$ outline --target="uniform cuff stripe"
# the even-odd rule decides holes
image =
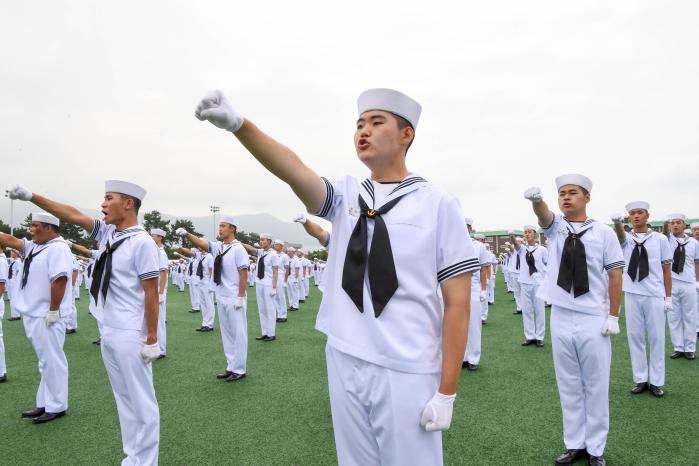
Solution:
[[[476,258],[463,261],[448,267],[437,273],[437,278],[440,283],[441,282],[456,275],[468,272],[476,271],[480,269],[480,265]]]
[[[319,211],[316,215],[320,217],[325,217],[328,215],[331,208],[332,207],[334,192],[333,188],[331,184],[327,179],[323,177],[322,179],[325,183],[326,187],[326,196],[324,201]]]
[[[150,272],[147,272],[139,275],[139,279],[144,280],[155,278],[159,277],[159,271],[154,271]]]
[[[92,232],[90,234],[90,238],[94,240],[97,236],[100,230],[103,222],[95,218]]]
[[[609,270],[617,268],[623,268],[625,265],[624,261],[620,261],[618,262],[612,263],[604,266],[604,269],[608,271]]]

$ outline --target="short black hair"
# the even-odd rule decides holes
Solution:
[[[408,143],[408,145],[406,149],[406,154],[407,156],[407,152],[411,146],[415,138],[415,129],[411,123],[406,119],[405,118],[393,113],[390,114],[395,118],[399,129],[404,129],[408,127],[409,127],[414,130],[413,131],[414,135],[412,140]]]
[[[138,214],[139,210],[141,206],[141,200],[133,196],[121,193],[119,193],[122,198],[125,199],[130,199],[133,201],[136,214]]]
[[[56,233],[60,233],[60,227],[52,224],[46,224]]]

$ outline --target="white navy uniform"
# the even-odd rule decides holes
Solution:
[[[376,465],[442,464],[441,432],[425,432],[419,425],[422,410],[437,390],[440,378],[443,304],[438,291],[440,283],[460,274],[478,271],[479,265],[470,239],[465,234],[464,216],[457,199],[416,175],[409,175],[385,197],[377,191],[376,204],[374,190],[385,188],[366,179],[362,184],[350,176],[331,182],[326,180],[326,197],[317,215],[333,222],[333,233],[325,275],[325,288],[315,328],[327,335],[326,355],[331,409],[339,465]],[[379,317],[375,317],[368,280],[364,280],[362,313],[341,286],[347,245],[360,213],[358,198],[360,194],[366,204],[376,209],[400,196],[405,195],[383,218],[391,241],[398,287]],[[374,221],[367,221],[368,246],[373,238]]]
[[[220,241],[209,241],[209,252],[216,257],[222,255],[221,283],[214,288],[219,308],[219,320],[224,352],[227,363],[227,371],[239,374],[245,374],[246,370],[248,343],[247,316],[247,294],[244,295],[243,306],[237,310],[234,305],[239,295],[240,270],[249,269],[249,260],[247,252],[239,241],[235,240],[227,245]]]
[[[672,254],[667,237],[650,229],[647,234],[626,233],[621,244],[624,253],[626,265],[623,277],[623,290],[625,294],[625,305],[627,333],[634,383],[649,383],[661,388],[665,383],[665,320],[664,305],[665,291],[663,273],[663,265],[672,264]],[[628,267],[631,256],[638,243],[642,244],[647,252],[649,275],[643,279],[632,280],[628,273]],[[650,372],[646,356],[646,333],[650,347]]]
[[[299,268],[299,259],[294,255],[294,257],[289,257],[289,276],[287,282],[287,290],[290,308],[298,310],[299,308],[299,278],[297,278],[297,272],[300,278],[301,275]]]
[[[16,295],[21,278],[22,263],[20,259],[10,259],[8,265],[8,281],[6,285],[8,296],[10,300],[10,318],[19,318],[21,315],[16,306],[16,302],[14,298]]]
[[[200,254],[198,250],[193,250],[194,256],[188,259],[186,277],[186,281],[189,287],[189,292],[192,310],[197,311],[201,309],[199,298],[199,294],[197,290],[196,285],[198,282],[198,278],[196,275],[196,267],[197,259]]]
[[[99,293],[96,305],[102,318],[101,353],[115,398],[120,424],[123,450],[126,455],[121,465],[154,465],[158,464],[160,420],[158,405],[153,384],[152,363],[145,363],[141,354],[147,335],[145,313],[145,294],[141,281],[159,278],[159,252],[156,244],[140,225],[117,231],[114,225],[109,225],[96,219],[90,236],[99,242],[102,252],[108,243],[114,248],[117,242],[123,241],[112,254],[112,273],[106,301]]]
[[[499,263],[497,257],[491,252],[489,252],[491,259],[490,263],[492,267],[489,281],[487,287],[487,300],[490,305],[494,304],[495,295],[494,294],[495,286],[497,275],[497,270]]]
[[[468,335],[466,351],[464,357],[464,361],[474,365],[479,365],[481,356],[482,320],[482,308],[483,304],[480,300],[480,295],[482,288],[479,271],[475,271],[472,275],[471,284],[471,308],[468,330]],[[472,241],[473,248],[479,262],[479,268],[488,267],[490,260],[489,254],[483,243],[476,241]]]
[[[77,330],[78,324],[77,308],[75,303],[76,297],[76,293],[79,297],[79,291],[78,278],[76,278],[76,282],[73,284],[73,274],[77,274],[79,278],[80,272],[80,264],[74,254],[72,257],[72,271],[68,279],[67,288],[70,288],[72,295],[71,307],[66,316],[65,317],[67,330]]]
[[[260,322],[261,336],[276,337],[276,310],[274,302],[275,298],[271,296],[272,289],[280,289],[279,285],[280,281],[278,275],[276,283],[273,283],[273,277],[274,271],[278,271],[280,262],[279,257],[276,252],[272,248],[265,250],[261,249],[257,249],[257,256],[258,260],[257,271],[255,275],[256,296]],[[260,267],[260,261],[264,261],[264,271],[262,279],[259,277]]]
[[[586,449],[591,456],[600,456],[604,453],[609,427],[609,380],[611,360],[611,344],[609,336],[604,336],[601,331],[609,313],[608,277],[605,271],[624,267],[623,254],[616,235],[609,227],[588,218],[584,223],[570,224],[560,214],[554,214],[553,222],[543,231],[547,238],[549,257],[545,282],[540,288],[540,297],[552,304],[550,326],[554,366],[563,415],[563,432],[566,449]],[[585,247],[590,291],[576,298],[557,284],[562,252],[569,230],[579,234],[586,232],[580,239]]]
[[[287,310],[288,312],[286,296],[283,289],[288,288],[288,277],[286,275],[289,270],[290,262],[288,255],[280,251],[278,254],[279,259],[278,280],[278,292],[275,298],[275,302],[277,311],[277,318],[287,318]]]
[[[685,251],[685,262],[681,273],[672,272],[672,286],[673,308],[668,314],[668,325],[673,346],[675,351],[686,352],[695,352],[696,350],[698,312],[697,307],[697,280],[695,268],[695,263],[699,261],[699,243],[692,237],[685,235],[680,239],[670,234],[669,241],[673,255],[680,245],[684,245]]]
[[[5,303],[4,294],[0,294],[0,366],[0,378],[7,373],[6,369],[5,350],[3,332],[3,322],[5,310]],[[8,281],[8,272],[9,268],[6,258],[3,253],[0,257],[0,284],[3,284],[7,289]]]
[[[524,334],[526,340],[531,340],[544,341],[546,325],[545,303],[543,299],[538,296],[539,288],[544,278],[545,271],[548,260],[548,252],[546,248],[540,245],[528,246],[521,244],[519,249],[514,252],[520,257],[520,271],[517,277],[520,288],[520,302],[522,311]],[[527,252],[530,252],[533,258],[536,271],[532,274],[527,263],[526,258]]]
[[[304,299],[308,298],[310,291],[310,281],[311,267],[311,263],[309,259],[304,256],[302,260],[303,280],[303,287]]]
[[[517,255],[516,251],[512,251],[510,257],[508,261],[508,268],[510,277],[511,285],[515,300],[517,312],[522,310],[521,303],[521,287],[519,281],[519,274],[521,273],[524,263],[520,258],[519,265],[517,262],[518,255]],[[514,248],[514,244],[512,247]]]
[[[159,307],[158,324],[157,337],[161,352],[165,356],[167,347],[166,341],[167,337],[166,328],[167,304],[167,287],[168,259],[164,247],[158,247],[159,255],[159,272],[166,272],[165,283],[165,287],[163,293],[159,295]],[[160,280],[158,285],[160,287]]]
[[[62,236],[40,245],[24,239],[24,260],[16,295],[16,305],[22,317],[26,335],[36,352],[41,379],[36,396],[36,408],[44,407],[46,412],[55,413],[66,411],[68,407],[68,363],[63,349],[65,338],[66,316],[70,311],[73,298],[70,282],[72,271],[72,255]],[[65,277],[67,281],[64,294],[59,305],[59,319],[52,325],[47,325],[46,320],[51,302],[51,284],[60,277]],[[25,286],[20,283],[30,255],[32,256]]]
[[[211,292],[211,275],[213,268],[213,259],[210,253],[199,254],[197,262],[195,264],[193,277],[196,277],[196,284],[195,288],[198,294],[198,299],[201,307],[202,319],[201,327],[213,328],[215,319],[215,308]],[[200,278],[199,274],[200,270],[202,274]]]

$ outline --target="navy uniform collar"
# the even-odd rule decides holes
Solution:
[[[428,181],[417,174],[409,174],[395,187],[383,201],[383,205],[398,197],[402,196],[423,187],[427,185]],[[371,179],[366,179],[361,183],[360,190],[360,195],[368,205],[375,209],[379,209],[381,206],[375,205],[374,188]]]

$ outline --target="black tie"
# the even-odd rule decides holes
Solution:
[[[15,262],[12,262],[11,266],[10,264],[8,280],[11,280],[13,277],[14,268]]]
[[[92,273],[93,264],[92,263],[88,266],[87,270],[87,274],[88,278],[91,277]]]
[[[516,270],[520,270],[520,266],[521,264],[520,260],[520,256],[521,255],[517,254],[516,259]]]
[[[260,279],[264,279],[265,271],[265,265],[264,260],[267,254],[264,254],[259,258],[258,263],[257,277]]]
[[[193,272],[193,261],[194,260],[190,261],[188,269],[188,275],[191,276]]]
[[[196,275],[200,278],[198,279],[203,279],[203,262],[205,257],[206,256],[202,255],[197,266]]]
[[[359,200],[360,210],[360,217],[353,231],[348,244],[343,269],[342,286],[355,304],[360,312],[363,312],[363,298],[364,278],[367,265],[367,218],[374,219],[374,229],[370,253],[368,255],[368,272],[370,288],[375,317],[379,317],[388,302],[398,288],[398,283],[389,235],[384,221],[381,216],[389,212],[400,200],[403,196],[398,197],[387,203],[378,210],[370,209],[360,195]]]
[[[640,243],[639,243],[634,240],[635,244],[629,263],[627,273],[633,281],[638,280],[640,282],[649,275],[648,255],[644,245],[645,241]]]
[[[224,252],[217,255],[214,261],[214,283],[217,285],[221,285],[222,265],[223,257],[232,249],[232,245]]]
[[[565,241],[562,253],[560,267],[557,282],[558,285],[568,292],[573,289],[575,298],[576,298],[589,292],[589,286],[587,266],[585,248],[581,238],[589,229],[579,233],[574,233],[569,230],[568,236]]]
[[[112,255],[117,249],[128,237],[118,241],[112,246],[108,242],[105,249],[101,254],[96,263],[93,276],[93,280],[90,289],[90,293],[97,304],[98,301],[99,294],[101,290],[103,301],[106,301],[111,278],[112,260]]]
[[[681,243],[677,241],[678,245],[674,252],[673,257],[672,271],[677,274],[681,274],[683,272],[685,263],[686,257],[685,247],[687,243]]]
[[[23,272],[21,282],[21,289],[24,289],[28,279],[29,270],[33,259],[35,257],[47,248],[42,249],[37,251],[33,250],[27,257],[24,262]]]
[[[533,253],[536,249],[536,248],[531,251],[526,251],[525,257],[529,270],[529,272],[530,276],[537,272],[538,271],[535,265],[535,259],[533,255]]]

